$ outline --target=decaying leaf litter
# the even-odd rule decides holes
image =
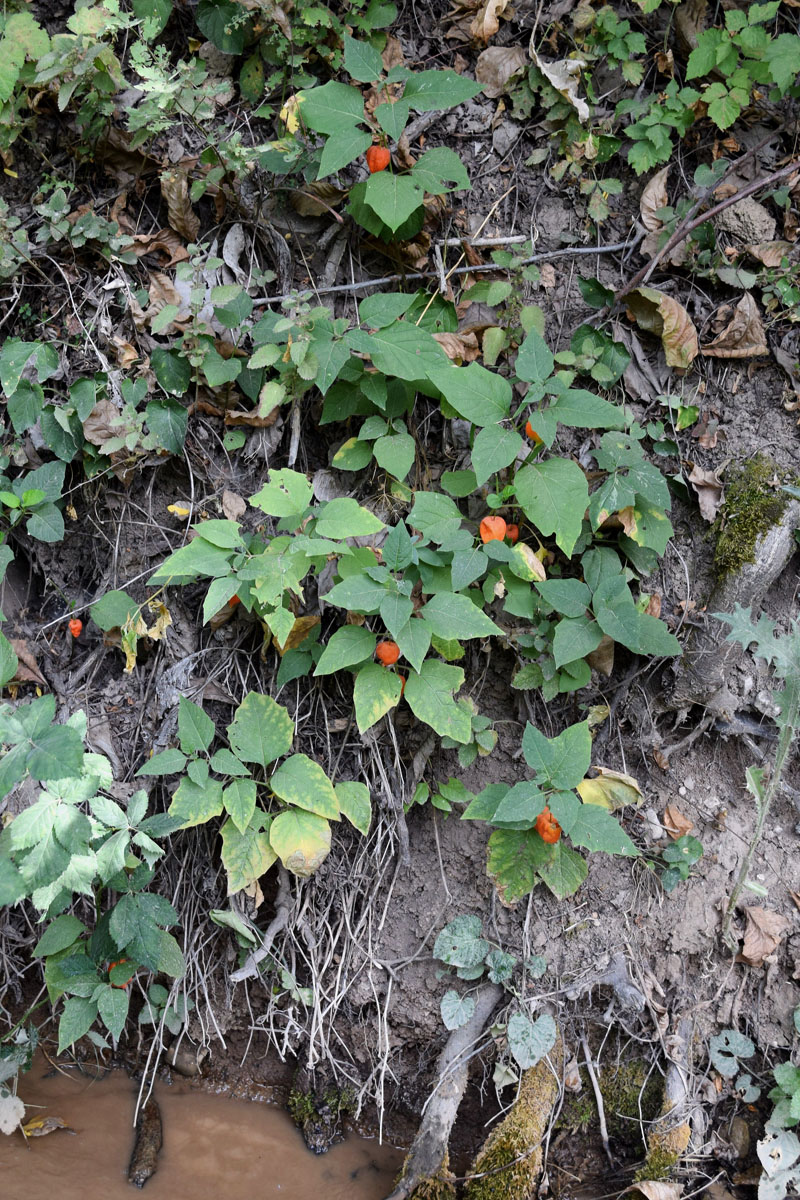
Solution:
[[[118,146],[105,178],[129,190],[117,209],[139,241],[142,290],[122,320],[111,309],[107,277],[85,261],[57,267],[48,317],[33,328],[76,340],[60,366],[66,381],[77,370],[108,370],[112,396],[86,418],[85,437],[99,448],[122,437],[107,478],[73,487],[65,541],[53,547],[19,536],[21,554],[5,587],[4,610],[17,644],[19,686],[52,688],[63,719],[80,706],[89,714],[89,744],[112,759],[117,780],[130,780],[148,752],[167,748],[179,693],[202,704],[224,723],[248,690],[276,695],[293,710],[299,744],[315,760],[368,781],[379,810],[366,842],[345,831],[317,873],[304,884],[274,872],[231,905],[244,925],[268,930],[269,950],[290,966],[296,994],[278,1006],[257,983],[230,984],[234,956],[229,934],[208,922],[208,910],[225,908],[226,883],[213,842],[203,830],[186,835],[164,868],[186,931],[186,993],[195,1002],[188,1035],[212,1051],[207,1077],[227,1075],[248,1047],[240,1081],[290,1080],[275,1052],[306,1069],[311,1094],[333,1083],[352,1089],[386,1133],[410,1133],[437,1081],[436,1062],[445,1040],[439,1005],[446,987],[431,953],[436,934],[457,913],[477,914],[498,944],[524,959],[542,956],[548,973],[527,985],[526,999],[551,1007],[577,1068],[547,1120],[545,1168],[551,1194],[566,1195],[575,1178],[622,1190],[642,1163],[662,1120],[688,1132],[673,1184],[642,1182],[640,1195],[680,1195],[724,1176],[735,1190],[751,1178],[754,1154],[729,1138],[737,1103],[732,1081],[708,1063],[707,1044],[723,1028],[745,1029],[765,1070],[788,1057],[797,992],[798,914],[789,889],[796,881],[797,776],[788,774],[777,812],[755,859],[754,879],[768,893],[742,906],[740,961],[732,963],[719,940],[720,914],[753,825],[744,769],[769,757],[773,683],[759,662],[725,645],[708,620],[720,597],[762,608],[782,624],[797,611],[796,514],[782,512],[790,540],[741,592],[715,575],[713,521],[725,522],[727,481],[760,454],[797,482],[797,434],[787,373],[797,362],[797,333],[769,316],[750,289],[731,290],[682,272],[680,242],[635,289],[631,281],[659,249],[660,211],[680,197],[691,147],[679,146],[675,171],[627,183],[598,232],[576,202],[575,184],[551,178],[548,158],[526,165],[548,142],[546,129],[509,109],[506,88],[530,58],[581,117],[577,71],[546,46],[529,54],[531,14],[494,3],[439,13],[405,12],[392,32],[406,61],[415,66],[458,55],[486,88],[452,115],[436,115],[396,153],[413,155],[430,141],[456,146],[472,182],[413,242],[388,256],[336,216],[341,198],[311,188],[314,209],[277,205],[256,173],[242,184],[238,211],[222,193],[190,202],[191,128],[170,131],[169,174],[160,143],[145,156]],[[595,278],[621,301],[617,315],[631,359],[618,387],[642,424],[675,411],[661,399],[673,395],[716,426],[715,444],[676,424],[674,540],[649,584],[682,636],[686,659],[666,667],[620,651],[579,695],[580,704],[609,706],[592,763],[632,779],[643,795],[630,821],[650,848],[694,830],[704,855],[690,879],[667,897],[642,864],[596,857],[578,895],[560,903],[541,888],[513,909],[501,905],[484,871],[486,834],[430,807],[399,811],[408,784],[457,777],[471,791],[520,779],[519,736],[526,719],[552,735],[580,717],[572,698],[544,704],[536,693],[508,689],[514,663],[508,649],[469,649],[471,693],[499,731],[496,751],[462,772],[452,751],[438,750],[404,707],[362,737],[352,723],[352,698],[338,681],[324,692],[294,680],[277,690],[277,650],[260,653],[260,632],[233,606],[211,632],[200,623],[201,592],[175,588],[167,600],[168,618],[151,613],[126,636],[117,627],[66,640],[66,619],[112,588],[128,587],[142,600],[141,581],[188,537],[188,523],[199,516],[238,519],[270,467],[290,465],[309,473],[320,498],[353,494],[353,477],[335,469],[313,404],[288,412],[264,398],[254,412],[225,380],[225,349],[219,348],[219,385],[193,398],[184,465],[153,450],[131,467],[125,455],[121,384],[138,353],[137,376],[147,380],[159,336],[179,334],[187,322],[191,299],[172,271],[199,234],[223,260],[202,282],[207,293],[267,266],[275,280],[249,289],[256,297],[314,288],[336,316],[352,317],[364,280],[423,276],[457,301],[463,278],[506,278],[502,270],[488,271],[488,240],[528,239],[531,255],[559,254],[527,292],[543,310],[548,343],[560,351],[592,316],[577,281]],[[505,1046],[487,1030],[471,1067],[450,1153],[458,1175],[467,1174],[487,1117],[500,1113],[488,1075]],[[764,201],[739,200],[718,215],[720,238],[769,266],[798,233]],[[719,205],[786,166],[774,120],[739,150],[773,136],[713,202]],[[449,358],[476,359],[498,314],[459,307],[459,333],[442,335]],[[455,422],[423,434],[429,478],[458,467],[465,431]],[[622,1067],[636,1067],[633,1112],[625,1110],[621,1088],[599,1091],[614,1162],[603,1155],[591,1074],[616,1082]],[[689,1081],[671,1118],[658,1097],[643,1114],[645,1085],[680,1068]],[[10,293],[9,331],[25,336],[23,305],[41,308],[45,286],[34,277]],[[25,187],[38,187],[38,163],[18,149],[8,201],[25,213]],[[375,478],[355,483],[361,502],[391,504]],[[245,443],[232,451],[223,434],[244,427]],[[754,1146],[759,1112],[743,1109]],[[5,1005],[23,998],[12,974]],[[567,446],[582,466],[584,449],[577,437]],[[570,1136],[587,1122],[595,1141]],[[87,182],[87,203],[106,202]],[[515,1096],[508,1076],[501,1104]],[[298,985],[318,998],[308,1007]]]

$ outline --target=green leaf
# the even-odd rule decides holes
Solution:
[[[331,833],[328,821],[321,817],[299,809],[292,809],[278,815],[272,822],[270,829],[270,842],[273,849],[288,870],[302,878],[307,878],[315,872],[328,855],[331,844]]]
[[[404,696],[416,717],[430,726],[438,735],[450,737],[455,741],[464,744],[471,740],[472,733],[470,715],[453,700],[453,694],[462,686],[464,679],[464,670],[430,658],[422,663],[420,671],[411,671],[406,684]]]
[[[65,914],[55,918],[50,924],[32,951],[33,956],[49,956],[70,947],[82,934],[87,932],[85,925],[72,915]]]
[[[249,17],[245,17],[245,11],[232,0],[199,0],[195,13],[195,20],[202,33],[224,54],[235,55],[241,54],[250,37],[252,29]]]
[[[490,949],[489,944],[483,936],[481,919],[473,915],[461,915],[456,917],[443,928],[437,936],[433,950],[433,956],[451,967],[460,968],[473,968],[482,963]]]
[[[315,676],[331,674],[339,670],[361,663],[370,658],[374,652],[377,639],[376,635],[364,627],[347,625],[337,630],[331,637],[321,656],[314,672]]]
[[[383,522],[351,498],[339,498],[330,501],[321,506],[315,525],[315,532],[318,536],[336,539],[365,536],[375,533],[384,528]]]
[[[353,126],[329,136],[323,149],[316,178],[320,180],[348,165],[364,153],[372,143],[372,134],[357,127]]]
[[[161,566],[148,580],[148,586],[166,585],[173,586],[188,582],[200,577],[218,577],[228,575],[231,569],[230,560],[232,550],[213,545],[202,537],[196,537],[192,541],[178,549],[163,562]]]
[[[571,427],[590,428],[623,429],[625,425],[625,415],[622,409],[587,391],[576,389],[568,389],[560,394],[553,405],[547,410],[548,414],[556,417],[560,423]]]
[[[712,1037],[709,1044],[709,1056],[712,1064],[720,1074],[727,1078],[732,1078],[737,1072],[739,1068],[738,1058],[750,1058],[755,1052],[755,1046],[749,1037],[733,1029],[727,1029]]]
[[[265,831],[254,829],[238,830],[232,819],[225,822],[221,830],[222,844],[222,861],[228,877],[228,896],[248,887],[266,873],[275,861],[276,853],[270,842],[270,830]]]
[[[402,655],[417,672],[421,671],[424,658],[431,644],[432,637],[430,627],[426,625],[424,621],[413,618],[400,630],[396,633],[395,638],[400,648]]]
[[[436,367],[428,373],[429,380],[439,389],[450,406],[460,415],[475,425],[483,427],[497,423],[508,416],[512,400],[512,390],[508,380],[473,361],[467,367]]]
[[[373,454],[372,444],[354,436],[345,441],[336,452],[331,460],[331,464],[336,470],[355,471],[361,471],[371,461]]]
[[[31,733],[27,761],[27,769],[34,780],[57,780],[80,775],[84,757],[82,736],[76,730],[67,726],[51,726]]]
[[[294,724],[286,709],[268,696],[250,692],[237,710],[233,721],[227,730],[230,744],[235,754],[242,762],[255,763],[263,767],[290,751],[294,735]]]
[[[553,579],[546,581],[537,581],[534,586],[546,602],[558,612],[567,617],[576,617],[583,616],[591,603],[591,592],[585,583],[575,579]]]
[[[145,415],[149,429],[156,439],[160,447],[176,455],[182,453],[188,427],[188,411],[175,400],[159,401],[155,400],[146,404]]]
[[[439,592],[428,601],[419,614],[430,627],[433,634],[439,638],[463,640],[502,633],[497,626],[468,596],[447,592]]]
[[[603,632],[597,622],[585,616],[575,618],[564,618],[555,627],[552,649],[555,664],[557,668],[584,658],[598,647],[602,640]]]
[[[19,662],[18,658],[9,641],[4,634],[0,633],[0,686],[4,685],[14,678],[18,668]]]
[[[391,528],[382,546],[383,563],[391,571],[403,571],[413,560],[413,549],[410,535],[404,522],[400,521],[397,525]]]
[[[306,476],[298,472],[287,469],[273,470],[269,472],[269,481],[254,495],[250,497],[250,503],[269,515],[281,518],[288,522],[296,522],[291,527],[296,528],[301,522],[305,513],[313,498],[313,490]]]
[[[188,359],[174,350],[167,350],[157,346],[151,353],[151,364],[159,384],[167,393],[173,396],[182,396],[187,390],[191,381],[192,369]]]
[[[312,129],[320,133],[335,134],[351,128],[364,120],[364,101],[362,95],[358,89],[331,80],[323,86],[298,92],[299,110],[302,120]]]
[[[550,810],[565,834],[575,845],[594,851],[638,857],[639,851],[615,818],[607,810],[596,804],[581,802],[573,792],[563,792],[552,795],[549,802]]]
[[[523,735],[522,747],[525,760],[537,776],[537,782],[545,781],[558,789],[574,788],[583,779],[591,763],[592,740],[588,720],[568,728],[555,738],[548,739],[531,724],[527,723]]]
[[[428,70],[412,74],[405,86],[403,97],[416,112],[436,111],[448,109],[476,96],[481,90],[481,85],[450,70]]]
[[[97,1003],[90,998],[70,997],[65,1001],[62,1015],[59,1024],[58,1048],[57,1053],[61,1054],[78,1040],[85,1035],[93,1023],[97,1015]]]
[[[520,781],[506,791],[505,795],[500,798],[491,815],[486,817],[488,822],[498,827],[522,830],[533,828],[537,818],[547,805],[547,798],[534,781]]]
[[[476,436],[471,453],[472,463],[475,471],[477,487],[482,485],[495,473],[515,461],[524,444],[522,439],[516,430],[507,428],[497,424],[491,424],[480,430]]]
[[[213,721],[204,712],[202,708],[180,695],[179,700],[178,725],[179,740],[182,751],[188,755],[208,750],[213,740],[215,730]]]
[[[15,432],[21,434],[36,424],[42,414],[44,403],[44,392],[40,385],[31,383],[24,379],[19,381],[15,393],[7,400],[7,411]]]
[[[457,190],[468,189],[470,185],[469,177],[462,161],[456,153],[447,147],[438,147],[426,151],[413,166],[411,173],[412,179],[428,193],[438,195]]]
[[[182,772],[186,765],[186,756],[176,748],[170,748],[155,755],[136,771],[136,777],[143,776],[158,776]]]
[[[424,190],[410,175],[396,175],[387,170],[371,175],[364,190],[364,201],[394,233],[422,207],[424,199]]]
[[[257,791],[255,782],[251,779],[238,778],[223,789],[222,798],[225,810],[230,816],[240,833],[244,834],[255,811]]]
[[[396,638],[397,634],[407,625],[414,611],[414,604],[408,597],[390,593],[382,602],[380,608],[380,615],[387,630],[392,638]]]
[[[401,679],[397,674],[378,664],[369,664],[361,669],[356,676],[354,691],[354,701],[357,725],[361,734],[370,728],[399,702],[401,691]]]
[[[545,865],[540,868],[539,873],[541,879],[557,898],[564,899],[576,892],[588,874],[588,868],[584,859],[561,840],[552,847],[553,855]]]
[[[100,628],[107,631],[124,626],[129,620],[133,619],[139,608],[137,602],[126,592],[122,590],[113,590],[108,592],[90,607],[91,617]]]
[[[408,517],[408,523],[415,529],[419,531],[429,540],[440,544],[448,540],[459,530],[463,517],[452,499],[440,493],[420,491],[415,496],[413,505]]]
[[[491,834],[488,845],[487,872],[494,883],[503,902],[509,905],[529,894],[537,882],[537,874],[553,857],[554,847],[546,845],[534,831],[518,831],[498,829]]]
[[[452,556],[451,572],[453,591],[458,592],[466,588],[472,583],[481,578],[489,566],[489,559],[481,546],[475,544],[467,550],[457,551]]]
[[[0,385],[8,399],[13,395],[20,383],[23,372],[30,362],[35,371],[41,384],[58,371],[59,363],[58,355],[53,345],[43,342],[27,342],[9,339],[4,344],[0,353]]]
[[[475,998],[469,994],[462,996],[453,989],[449,989],[440,1001],[440,1013],[445,1028],[451,1031],[462,1027],[471,1019],[474,1013],[476,1004]]]
[[[285,802],[321,816],[334,820],[339,820],[339,809],[332,783],[320,765],[304,754],[294,754],[285,760],[280,767],[271,777],[270,786],[273,792]]]
[[[595,592],[593,599],[593,610],[603,632],[636,653],[657,656],[674,656],[682,654],[680,644],[661,620],[639,612],[634,605],[632,597],[623,577],[619,576],[603,580]]]
[[[404,99],[379,104],[374,111],[374,116],[380,127],[392,141],[397,141],[401,137],[409,118],[410,112],[410,105]]]
[[[783,95],[793,84],[797,76],[800,51],[800,38],[795,34],[784,33],[770,39],[764,53],[764,58],[769,65],[772,78]]]
[[[358,308],[360,322],[373,328],[383,328],[391,325],[402,316],[415,301],[416,294],[377,292],[361,301]]]
[[[172,12],[173,0],[131,0],[132,11],[137,20],[147,20],[151,22],[150,34],[152,38],[157,37],[165,28]]]
[[[545,462],[530,464],[517,473],[515,480],[516,496],[526,515],[543,535],[555,534],[557,544],[567,556],[571,555],[580,534],[589,499],[586,476],[574,462],[563,459],[550,459]]]
[[[524,1070],[534,1067],[554,1047],[557,1037],[556,1023],[550,1014],[541,1014],[533,1023],[523,1013],[516,1013],[508,1020],[507,1035],[509,1049],[517,1064]]]
[[[0,906],[11,906],[24,897],[28,891],[24,878],[9,859],[0,854]]]
[[[182,952],[175,938],[164,930],[159,930],[157,939],[158,947],[155,967],[151,969],[168,974],[175,978],[180,978],[185,972],[185,964]]]
[[[341,813],[358,831],[367,836],[371,821],[371,805],[369,789],[362,783],[355,781],[344,781],[335,785],[336,799]]]
[[[544,383],[552,374],[554,367],[554,359],[552,353],[542,337],[536,330],[531,330],[527,335],[519,350],[514,369],[517,375],[521,380],[531,383]]]
[[[393,477],[399,480],[404,480],[413,465],[416,453],[416,444],[413,437],[407,433],[401,432],[378,438],[374,443],[374,456],[379,465]]]
[[[349,343],[355,351],[369,355],[375,367],[384,374],[413,382],[430,378],[431,371],[444,367],[447,361],[444,351],[427,330],[421,329],[404,321],[400,321],[387,328],[368,334],[363,330],[352,330],[348,336]]]
[[[101,993],[97,1002],[97,1010],[102,1021],[114,1040],[118,1040],[123,1030],[127,1019],[129,1006],[129,993],[121,987],[113,987],[109,985]]]
[[[45,504],[32,513],[27,522],[26,528],[29,535],[45,543],[52,544],[63,540],[64,534],[64,522],[61,513],[53,504]]]
[[[383,63],[379,51],[367,42],[358,41],[345,33],[343,38],[344,44],[344,67],[350,77],[362,83],[370,83],[380,78],[384,71]]]
[[[201,787],[186,776],[181,782],[175,792],[168,811],[170,816],[180,820],[183,829],[203,824],[223,812],[222,784],[218,781],[210,779]]]

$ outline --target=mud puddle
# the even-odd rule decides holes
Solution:
[[[157,1172],[141,1192],[147,1200],[240,1200],[278,1196],[299,1200],[379,1200],[392,1190],[392,1182],[402,1162],[402,1152],[353,1135],[321,1157],[309,1152],[287,1115],[274,1107],[198,1092],[182,1081],[170,1086],[158,1082],[154,1093],[161,1109],[164,1141]],[[120,1070],[98,1082],[74,1073],[45,1077],[46,1068],[37,1065],[20,1081],[19,1094],[26,1105],[26,1119],[46,1115],[61,1117],[75,1132],[74,1136],[62,1130],[25,1142],[20,1134],[0,1137],[0,1192],[4,1200],[80,1200],[131,1200],[141,1193],[126,1181],[133,1140],[132,1120],[137,1086]]]

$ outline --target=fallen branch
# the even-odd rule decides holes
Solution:
[[[468,1064],[467,1051],[480,1036],[503,993],[499,985],[485,983],[478,989],[473,1015],[465,1025],[451,1032],[437,1063],[437,1084],[427,1104],[421,1124],[405,1161],[402,1176],[387,1200],[407,1200],[428,1183],[443,1196],[456,1194],[447,1177],[447,1162],[449,1138],[467,1083]]]

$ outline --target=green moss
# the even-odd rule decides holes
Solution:
[[[629,1146],[641,1147],[641,1123],[653,1121],[659,1114],[663,1098],[663,1088],[661,1076],[640,1059],[613,1067],[605,1067],[598,1079],[603,1100],[607,1127],[610,1136]]]
[[[764,455],[756,455],[738,472],[726,479],[726,497],[723,513],[716,523],[717,541],[714,557],[714,570],[718,580],[738,572],[745,563],[754,563],[757,541],[780,520],[788,499],[785,493],[777,492],[769,485],[779,471],[775,464]]]
[[[655,1145],[649,1151],[644,1165],[637,1171],[634,1178],[635,1182],[656,1181],[668,1180],[681,1158],[681,1153],[666,1146]]]
[[[302,1092],[297,1089],[292,1089],[289,1094],[287,1106],[289,1113],[296,1125],[302,1128],[305,1122],[313,1116],[316,1110],[313,1096],[309,1093]]]

